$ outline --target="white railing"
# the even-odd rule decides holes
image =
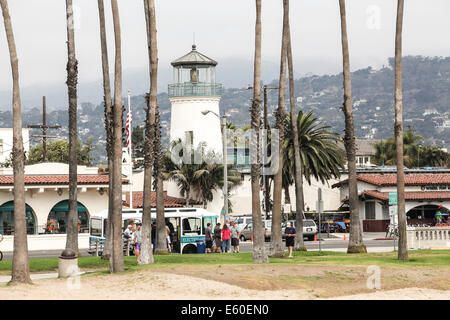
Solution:
[[[407,240],[409,249],[421,249],[444,248],[450,248],[450,227],[417,227],[415,228],[409,228],[407,231]]]

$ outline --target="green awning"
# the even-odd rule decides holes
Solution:
[[[14,211],[14,207],[13,203],[10,202],[0,207],[0,212],[12,212]],[[26,211],[28,212],[32,212],[32,208],[27,205],[26,207]]]
[[[69,211],[69,207],[68,202],[62,202],[64,203],[57,204],[57,205],[53,207],[51,211],[58,212],[67,212]],[[83,213],[87,212],[86,208],[82,205],[78,203],[78,211],[79,213]]]

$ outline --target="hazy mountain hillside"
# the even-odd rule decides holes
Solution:
[[[403,62],[404,72],[404,125],[414,127],[417,132],[425,137],[427,143],[432,143],[450,148],[450,58],[405,57]],[[377,70],[369,68],[352,72],[353,96],[356,134],[358,138],[383,139],[387,138],[393,133],[394,109],[394,75],[392,67],[393,59],[389,59],[389,65]],[[337,132],[343,135],[344,123],[341,108],[343,98],[342,83],[342,74],[336,75],[312,76],[299,78],[295,81],[297,109],[312,110]],[[90,103],[83,103],[79,111],[79,133],[84,141],[91,135],[97,144],[95,155],[97,161],[104,161],[105,134],[103,124],[103,106]],[[240,126],[249,125],[249,109],[251,102],[251,90],[228,88],[224,92],[221,102],[221,110],[226,112],[233,123]],[[163,142],[167,144],[170,124],[170,105],[166,92],[158,95],[163,131]],[[48,114],[48,124],[62,124],[62,129],[48,132],[63,137],[67,137],[67,124],[68,114],[66,110],[54,110]],[[145,106],[144,95],[132,97],[134,126],[143,125],[145,117],[144,110]],[[42,118],[42,111],[36,107],[25,112],[23,116],[24,125],[40,123]],[[10,111],[3,111],[0,116],[0,127],[11,127],[12,115]],[[272,90],[269,95],[269,100],[271,119],[277,104],[277,90]]]

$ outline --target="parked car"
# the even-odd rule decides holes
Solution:
[[[234,220],[239,231],[242,231],[245,227],[247,224],[252,223],[252,216],[241,216]]]
[[[304,219],[303,222],[303,235],[310,241],[314,240],[314,236],[318,233],[318,228],[314,220],[310,219]],[[282,234],[283,240],[285,237],[284,233],[286,226],[287,228],[287,223],[283,223],[282,228]],[[296,225],[295,220],[289,220],[288,223],[292,222],[295,228]]]
[[[250,240],[252,239],[253,231],[253,222],[250,222],[241,230],[240,235],[240,240],[243,241]],[[271,236],[271,220],[264,220],[262,221],[264,229],[265,241],[269,241]]]

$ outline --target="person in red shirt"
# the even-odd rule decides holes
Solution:
[[[224,224],[224,226],[222,230],[221,229],[222,241],[222,252],[229,252],[231,249],[231,231],[228,227],[227,224]]]

